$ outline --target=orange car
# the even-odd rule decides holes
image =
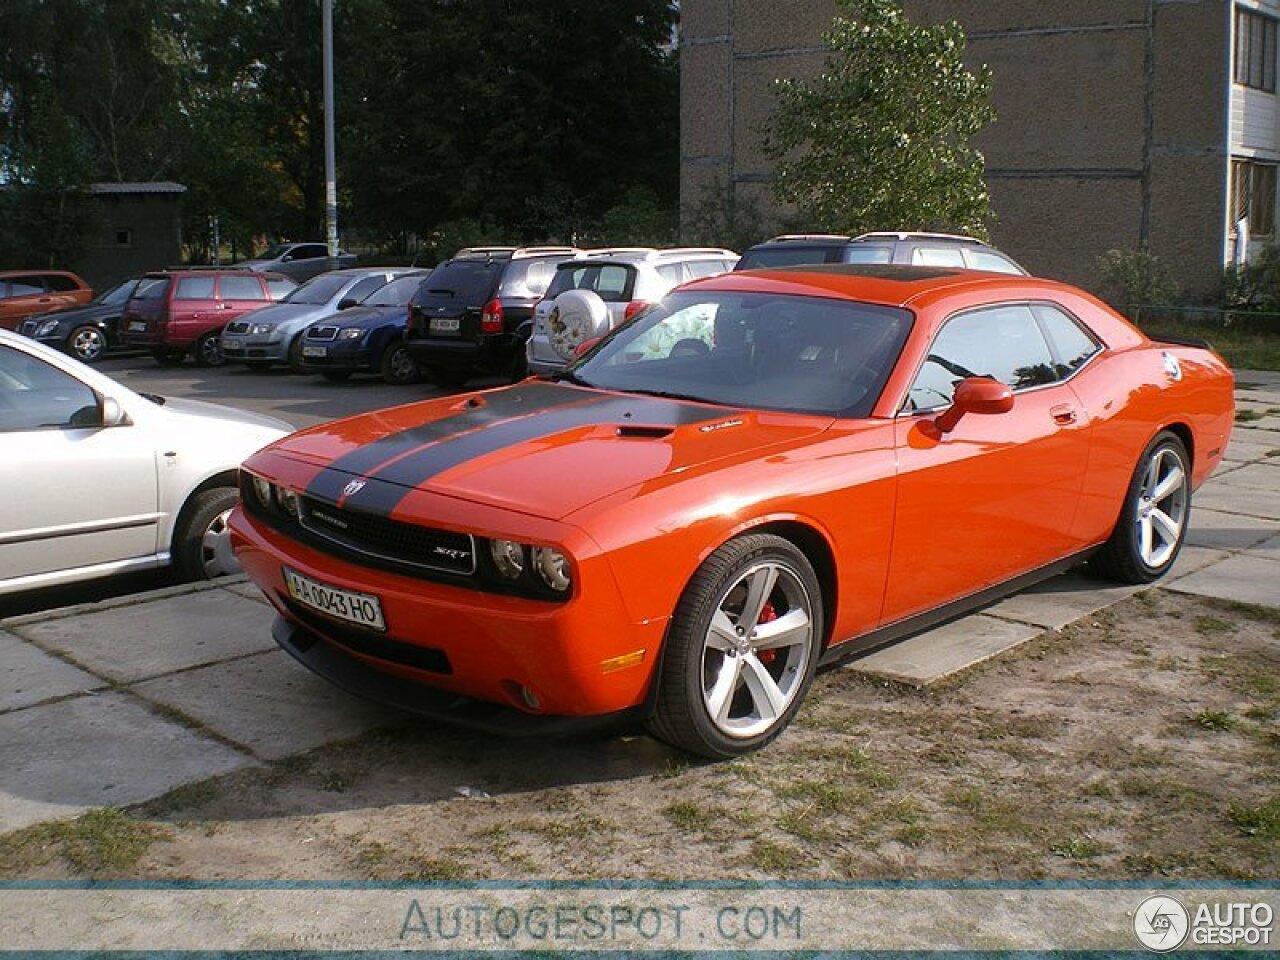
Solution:
[[[71,272],[43,270],[28,271],[17,270],[13,271],[0,271],[0,328],[16,330],[21,320],[31,314],[48,312],[87,303],[92,299],[93,291],[80,277]]]
[[[722,758],[758,748],[779,734],[795,713],[817,667],[882,645],[1093,557],[1094,566],[1126,581],[1149,582],[1169,571],[1186,536],[1192,492],[1221,461],[1233,419],[1232,374],[1203,344],[1151,341],[1091,295],[1049,280],[946,269],[830,266],[737,273],[687,284],[604,339],[558,377],[374,412],[301,431],[252,456],[242,470],[242,502],[231,518],[232,541],[244,568],[278,610],[276,641],[312,670],[355,692],[417,710],[515,731],[552,730],[569,718],[639,716],[656,736],[695,753]]]

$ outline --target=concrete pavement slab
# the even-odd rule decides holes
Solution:
[[[249,599],[264,603],[268,603],[260,588],[253,584],[248,582],[229,584],[224,587],[227,591]]]
[[[1225,513],[1201,507],[1198,498],[1193,505],[1187,540],[1187,545],[1230,550],[1238,550],[1253,546],[1280,532],[1280,522],[1238,514]]]
[[[1202,507],[1227,513],[1280,520],[1280,491],[1269,491],[1227,483],[1228,475],[1202,487],[1196,492],[1194,502],[1197,508]]]
[[[259,758],[274,760],[357,735],[373,728],[405,719],[405,715],[356,698],[319,679],[280,650],[144,682],[132,688],[142,697],[176,708],[225,737],[252,750]]]
[[[1280,462],[1280,458],[1269,458],[1270,453],[1279,448],[1273,445],[1232,440],[1224,452],[1222,464],[1229,466],[1244,463],[1265,462],[1269,459]]]
[[[850,663],[849,668],[864,674],[888,679],[918,687],[923,687],[998,655],[1040,634],[1039,628],[1023,624],[1010,622],[979,614],[957,620],[895,644]]]
[[[1241,554],[1168,584],[1168,589],[1179,592],[1242,602],[1280,607],[1280,561]]]
[[[1244,555],[1249,556],[1259,556],[1268,559],[1280,561],[1280,535],[1273,537],[1247,549]]]
[[[26,707],[48,700],[104,686],[103,681],[41,650],[11,633],[0,631],[0,712]]]
[[[1132,594],[1141,588],[1135,586],[1118,584],[1076,572],[1071,572],[1048,580],[987,608],[984,612],[989,615],[1053,630],[1060,629],[1075,620],[1093,613]]]
[[[225,773],[253,763],[250,757],[159,716],[132,697],[122,693],[108,692],[72,698],[0,715],[0,770],[5,771],[0,786],[0,832],[53,818],[73,816],[91,807],[130,805],[159,796],[181,784]]]
[[[1259,429],[1252,425],[1242,426],[1237,424],[1233,426],[1229,442],[1238,442],[1252,444],[1265,445],[1272,449],[1280,448],[1280,435],[1274,431]]]
[[[1224,474],[1217,478],[1222,483],[1270,492],[1280,492],[1280,463],[1259,462],[1250,464]]]
[[[1233,554],[1227,551],[1184,544],[1172,569],[1166,575],[1164,579],[1156,584],[1191,574],[1226,559]]]
[[[271,649],[275,646],[270,636],[271,612],[260,603],[220,590],[207,590],[40,623],[27,623],[14,629],[20,635],[65,654],[88,669],[116,681],[128,683],[203,664]]]

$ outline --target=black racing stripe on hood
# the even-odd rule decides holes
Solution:
[[[611,423],[674,427],[710,422],[734,414],[736,410],[668,400],[630,396],[603,396],[596,402],[549,410],[534,416],[513,419],[430,445],[371,474],[372,479],[384,482],[370,484],[346,501],[352,508],[383,514],[390,513],[409,489],[421,487],[434,477],[469,461],[483,457],[517,444],[532,442],[573,429]]]
[[[449,416],[404,430],[376,440],[338,458],[326,466],[312,481],[307,490],[307,494],[337,503],[341,498],[343,488],[352,478],[366,476],[396,458],[463,433],[516,417],[527,416],[569,404],[597,402],[598,395],[550,384],[532,383],[485,395],[480,403]]]

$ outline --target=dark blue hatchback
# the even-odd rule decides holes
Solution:
[[[403,344],[409,303],[421,283],[430,273],[429,269],[404,274],[376,290],[358,305],[315,323],[307,328],[302,343],[302,367],[307,372],[318,373],[331,381],[343,381],[356,372],[378,373],[387,383],[396,385],[413,383],[420,379],[420,369]]]

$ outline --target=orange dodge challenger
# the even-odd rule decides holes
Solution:
[[[287,437],[247,460],[230,531],[241,564],[278,610],[275,640],[303,664],[342,687],[400,707],[513,732],[547,731],[587,717],[642,719],[655,736],[695,753],[722,758],[756,749],[778,735],[793,717],[817,667],[892,641],[1085,560],[1121,580],[1146,583],[1169,571],[1186,536],[1192,493],[1221,460],[1233,418],[1232,374],[1203,343],[1150,340],[1089,294],[1048,280],[945,269],[831,266],[730,274],[685,285],[607,337],[556,378],[422,402],[329,423]]]

